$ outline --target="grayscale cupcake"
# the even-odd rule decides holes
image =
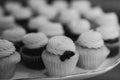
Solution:
[[[20,54],[15,51],[15,48],[12,43],[6,40],[1,40],[0,38],[0,80],[7,80],[13,77],[15,73],[16,67],[17,65],[21,60]]]
[[[111,51],[109,56],[108,54],[108,57],[112,57],[116,56],[119,52],[119,43],[120,39],[119,41],[120,37],[119,39],[120,35],[120,30],[119,25],[104,25],[99,27],[96,29],[96,30],[100,32],[102,34],[105,44],[110,50]]]
[[[1,38],[4,39],[8,40],[12,42],[13,42],[14,46],[16,47],[16,51],[18,51],[18,53],[20,49],[23,45],[22,40],[24,36],[26,33],[25,29],[24,29],[21,27],[16,25],[15,28],[4,30],[1,34]]]
[[[36,69],[40,70],[45,68],[41,57],[42,53],[46,46],[48,42],[48,39],[44,33],[28,33],[30,34],[26,34],[23,39],[24,46],[22,47],[21,51],[20,51],[22,56],[23,62],[25,66],[32,69]]]
[[[57,23],[51,22],[49,22],[43,26],[40,26],[38,30],[40,31],[38,32],[42,32],[46,34],[48,38],[50,38],[54,36],[57,36],[64,35],[64,31],[62,25],[61,24],[56,22]]]
[[[0,32],[2,32],[7,29],[13,28],[15,25],[15,21],[13,16],[11,15],[7,16],[0,16]]]
[[[48,75],[51,76],[57,76],[55,77],[60,76],[58,77],[63,76],[70,75],[74,70],[76,66],[78,59],[79,56],[77,52],[76,54],[76,48],[73,42],[70,38],[63,36],[54,36],[56,37],[52,37],[48,42],[48,44],[46,50],[43,52],[42,57],[44,63],[47,70]]]
[[[102,38],[102,35],[98,32],[91,30],[92,31],[85,32],[81,34],[76,42],[76,46],[78,54],[79,54],[79,58],[78,65],[80,68],[89,69],[96,69],[104,62],[108,55],[110,51],[107,48],[104,44],[104,42]]]

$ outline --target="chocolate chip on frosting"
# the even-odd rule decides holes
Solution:
[[[60,60],[64,62],[66,59],[70,59],[71,57],[75,55],[75,53],[71,51],[65,51],[63,55],[60,56]]]

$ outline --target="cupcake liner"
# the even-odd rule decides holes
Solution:
[[[21,47],[25,44],[22,43],[22,41],[18,41],[20,42],[13,42],[16,49],[16,51],[20,52]]]
[[[0,79],[9,79],[13,77],[15,73],[16,65],[15,64],[11,64],[1,63],[0,66]]]
[[[104,45],[102,48],[94,49],[82,48],[81,46],[77,46],[77,52],[79,53],[79,57],[78,66],[85,69],[97,69],[105,60],[109,53],[109,51]]]
[[[35,56],[27,55],[21,51],[21,55],[23,64],[27,67],[31,69],[41,70],[45,68],[44,64],[42,60],[41,55],[37,56]]]
[[[2,79],[6,79],[4,80],[12,78],[14,76],[16,68],[18,62],[20,62],[20,55],[18,53],[14,53],[14,54],[7,57],[4,57],[0,59],[0,80]]]
[[[78,54],[77,54],[70,59],[65,61],[66,62],[61,62],[59,58],[59,56],[56,56],[49,53],[46,52],[48,51],[44,51],[42,55],[42,58],[46,68],[49,76],[63,76],[70,75],[74,70],[76,66],[78,59]]]
[[[28,30],[28,25],[29,19],[16,19],[16,22],[17,24],[22,26],[27,32],[28,34],[29,28]]]
[[[106,57],[111,58],[117,56],[119,53],[120,45],[119,47],[119,42],[111,44],[106,43],[107,48],[110,50],[110,54]]]
[[[68,37],[69,37],[74,41],[76,41],[78,39],[79,35],[80,34],[76,34],[71,31],[66,24],[63,24],[63,27],[65,31],[65,35]]]

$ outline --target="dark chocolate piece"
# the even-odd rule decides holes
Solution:
[[[65,51],[63,55],[60,56],[60,60],[64,62],[66,59],[70,59],[71,57],[75,55],[75,53],[71,51]]]
[[[113,44],[118,42],[119,40],[119,38],[114,38],[116,39],[112,39],[106,40],[103,42]]]

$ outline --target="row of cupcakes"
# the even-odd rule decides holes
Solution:
[[[41,70],[46,68],[47,72],[49,76],[64,76],[72,74],[72,73],[76,67],[77,66],[84,69],[97,69],[105,60],[110,52],[108,48],[104,45],[104,42],[101,34],[98,32],[91,30],[90,31],[83,33],[79,36],[78,40],[74,43],[73,40],[65,36],[55,36],[49,39],[48,39],[44,33],[30,33],[24,36],[23,40],[22,40],[25,45],[21,48],[20,53],[19,55],[17,52],[16,56],[15,56],[11,58],[12,55],[11,54],[15,53],[15,48],[12,43],[6,40],[0,40],[1,44],[0,50],[1,58],[0,57],[1,65],[0,70],[2,69],[7,73],[5,74],[9,74],[9,75],[5,75],[5,77],[2,75],[3,74],[1,71],[0,78],[8,78],[7,76],[11,75],[9,73],[10,72],[6,72],[6,69],[11,69],[10,73],[11,72],[12,75],[13,69],[13,67],[11,68],[13,61],[13,63],[17,61],[17,63],[21,61],[19,60],[22,59],[22,61],[26,67],[33,69],[36,69]],[[9,58],[11,59],[6,61],[6,58],[9,59]],[[6,55],[9,54],[11,55]],[[20,57],[21,54],[21,59]],[[10,44],[7,44],[8,43]],[[9,61],[11,62],[8,62]]]
[[[97,69],[105,60],[110,52],[108,48],[104,45],[104,42],[101,34],[98,32],[91,30],[90,31],[83,33],[79,36],[78,40],[74,43],[73,40],[65,36],[55,36],[49,39],[47,38],[45,34],[41,33],[30,33],[24,36],[23,40],[24,46],[21,50],[20,52],[23,60],[24,64],[25,65],[30,68],[35,69],[41,69],[39,70],[46,68],[48,75],[53,76],[64,76],[69,75],[73,72],[77,65],[78,62],[78,67],[85,69]]]
[[[101,33],[105,43],[105,45],[112,51],[110,52],[115,54],[110,54],[110,58],[111,56],[115,56],[119,51],[119,32],[120,32],[118,20],[116,14],[112,13],[108,13],[103,16],[105,17],[100,17],[100,18],[95,21],[97,21],[101,23],[101,25],[100,25],[93,29],[94,28],[90,28],[93,27],[87,19],[83,19],[71,20],[71,22],[70,23],[62,24],[59,22],[52,22],[47,19],[43,16],[38,16],[30,20],[29,24],[29,28],[33,30],[37,29],[37,32],[42,32],[47,35],[48,38],[50,38],[54,36],[63,35],[64,35],[71,38],[74,42],[75,41],[78,39],[79,35],[80,35],[84,32],[86,32],[90,30],[94,30],[99,32]],[[0,20],[1,25],[0,30],[1,30],[0,32],[1,38],[9,40],[14,43],[17,48],[18,46],[17,51],[19,51],[19,47],[20,45],[22,46],[23,44],[21,42],[22,39],[25,34],[27,34],[27,32],[23,27],[18,25],[14,23],[14,21],[13,17],[1,17]],[[109,21],[110,19],[110,24],[105,21],[108,21],[109,23],[108,19]],[[10,23],[9,21],[10,19]],[[11,21],[12,19],[12,23]]]

